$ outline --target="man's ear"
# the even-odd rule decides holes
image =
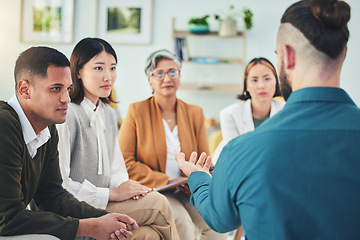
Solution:
[[[25,99],[29,99],[30,97],[30,85],[29,81],[25,79],[21,79],[18,83],[17,87],[17,91],[18,95]]]
[[[284,68],[287,69],[293,69],[295,66],[295,53],[294,49],[290,46],[289,45],[285,45],[283,46],[284,58]]]

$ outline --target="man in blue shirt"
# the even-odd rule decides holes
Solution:
[[[350,16],[350,8],[344,1],[328,0],[304,0],[291,5],[283,15],[278,33],[276,49],[281,86],[284,98],[288,100],[283,110],[265,122],[253,132],[240,136],[229,143],[222,152],[211,177],[208,171],[212,159],[202,154],[198,160],[195,152],[186,163],[184,154],[176,153],[179,166],[189,178],[188,183],[192,192],[191,201],[201,214],[210,227],[219,232],[227,232],[243,225],[247,239],[259,240],[264,239],[360,239],[360,228],[358,227],[360,212],[358,205],[360,201],[360,154],[358,147],[360,140],[360,111],[345,91],[339,88],[341,68],[346,55],[349,32],[347,26]]]

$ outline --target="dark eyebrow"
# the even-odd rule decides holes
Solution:
[[[100,64],[105,65],[105,63],[103,62],[96,62],[93,64]],[[117,65],[117,63],[111,63],[111,65]]]
[[[59,86],[64,86],[64,85],[59,83],[55,83],[55,84],[50,85],[52,86],[56,86],[61,87]]]
[[[64,87],[65,85],[64,84],[56,83],[49,86],[52,87]],[[74,85],[72,84],[68,87],[72,87]]]

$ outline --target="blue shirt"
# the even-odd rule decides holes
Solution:
[[[282,111],[266,121],[254,131],[240,136],[231,141],[223,150],[217,163],[212,178],[204,172],[195,172],[190,175],[188,182],[192,193],[191,200],[209,226],[218,232],[227,232],[243,225],[247,239],[259,240],[264,239],[288,240],[303,239],[360,239],[360,111],[343,89],[318,87],[301,89],[292,93]]]

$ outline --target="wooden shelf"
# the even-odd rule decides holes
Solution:
[[[221,61],[218,63],[204,63],[193,61],[191,61],[195,58],[190,58],[189,60],[183,61],[183,63],[198,64],[213,65],[217,65],[221,64],[226,65],[242,65],[244,64],[242,59],[238,58],[226,58],[208,57],[195,57],[198,58],[202,58],[217,59]]]
[[[186,30],[177,30],[175,26],[175,18],[173,18],[172,25],[172,38],[181,38],[185,39],[190,37],[199,38],[216,38],[219,40],[219,44],[223,39],[232,39],[237,38],[242,39],[242,54],[237,58],[230,58],[220,57],[212,56],[214,57],[194,56],[188,52],[186,54],[190,59],[182,62],[188,64],[198,64],[211,66],[215,67],[219,65],[240,65],[243,69],[245,68],[246,52],[246,30],[237,32],[236,36],[230,37],[223,37],[219,36],[217,31],[211,31],[207,33],[203,34],[197,34],[190,32]],[[242,90],[241,84],[223,83],[211,83],[207,86],[201,85],[195,82],[182,82],[180,86],[180,90],[188,90],[208,92],[238,93],[240,93]],[[218,59],[221,61],[218,63],[211,63],[212,61],[201,63],[203,62],[195,62],[191,61],[195,58],[199,58]],[[203,41],[203,39],[199,39],[199,41]],[[208,50],[211,52],[211,49]]]
[[[237,35],[233,37],[221,37],[217,34],[219,33],[214,31],[207,32],[209,33],[199,34],[191,33],[191,32],[184,30],[175,30],[174,29],[172,38],[178,38],[195,37],[207,37],[224,38],[241,38],[244,36],[244,32],[237,32]]]
[[[212,84],[207,86],[204,85],[200,86],[199,84],[193,83],[186,83],[182,82],[180,86],[180,89],[183,90],[193,90],[198,91],[221,92],[225,92],[240,93],[241,91],[242,90],[240,85],[238,84]]]

